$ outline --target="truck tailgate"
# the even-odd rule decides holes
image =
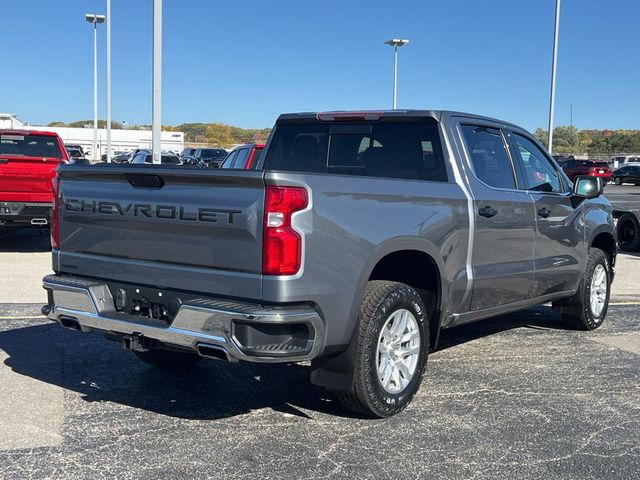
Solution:
[[[103,165],[99,166],[65,166],[59,170],[61,198],[59,209],[60,229],[60,250],[57,268],[61,272],[165,288],[249,298],[261,298],[262,226],[264,203],[264,181],[262,172],[207,170],[180,167]]]
[[[12,156],[6,156],[0,155],[0,201],[35,202],[45,202],[50,203],[52,199],[52,190],[51,181],[54,175],[55,168],[60,164],[62,160],[51,158]]]

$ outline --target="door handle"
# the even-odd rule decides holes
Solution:
[[[484,207],[479,209],[479,215],[488,218],[490,218],[494,216],[498,213],[496,209],[490,206],[486,206]]]
[[[550,209],[546,207],[539,208],[537,212],[539,216],[544,218],[548,218],[551,214],[552,213]]]

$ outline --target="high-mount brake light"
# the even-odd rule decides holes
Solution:
[[[50,231],[51,243],[52,249],[59,249],[60,245],[59,224],[59,179],[57,175],[52,178],[52,206],[50,224]]]
[[[308,205],[308,195],[306,189],[300,187],[266,186],[263,234],[263,275],[294,275],[300,270],[302,257],[302,236],[292,228],[291,217],[294,212],[305,209]]]
[[[316,114],[319,121],[376,121],[381,119],[384,113],[380,111],[371,111],[349,112],[337,111],[339,112],[324,112]]]

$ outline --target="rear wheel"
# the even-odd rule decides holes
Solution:
[[[372,281],[368,283],[361,307],[356,334],[356,348],[352,390],[347,392],[338,392],[337,396],[344,406],[363,415],[374,417],[388,417],[400,412],[409,404],[420,385],[425,368],[428,352],[429,332],[425,306],[417,292],[412,288],[402,283],[387,281]]]
[[[577,293],[572,297],[562,303],[563,318],[572,328],[580,330],[593,330],[601,326],[606,316],[610,294],[611,274],[609,258],[604,251],[596,248],[590,248],[586,271]]]
[[[617,221],[616,229],[618,244],[621,250],[630,252],[634,252],[640,250],[640,222],[634,213],[625,213]]]
[[[617,185],[621,185],[622,183],[622,181],[620,177],[615,177],[614,179],[614,183]]]
[[[159,349],[153,349],[155,350],[139,351],[132,351],[138,358],[144,362],[159,368],[175,370],[186,370],[192,368],[203,358],[198,355],[186,352],[181,352]]]

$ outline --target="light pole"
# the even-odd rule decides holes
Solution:
[[[109,164],[112,156],[111,145],[111,0],[106,0],[106,117],[107,153],[106,159]]]
[[[410,42],[409,40],[403,39],[393,39],[383,42],[387,45],[394,47],[394,68],[393,91],[393,108],[395,111],[397,104],[397,72],[398,52],[398,48],[403,46]]]
[[[153,53],[152,76],[152,160],[154,164],[161,164],[161,97],[162,93],[161,89],[162,59],[162,0],[153,0]]]
[[[94,131],[92,149],[92,154],[95,160],[100,160],[97,151],[98,108],[97,91],[97,24],[105,23],[105,15],[87,14],[85,16],[86,21],[93,24],[93,80],[93,91],[94,127]]]
[[[555,17],[554,38],[553,42],[552,63],[550,98],[549,116],[548,123],[549,132],[548,137],[548,149],[550,154],[553,154],[553,125],[554,113],[555,91],[556,77],[557,53],[559,29],[560,7],[561,0],[556,0]]]

